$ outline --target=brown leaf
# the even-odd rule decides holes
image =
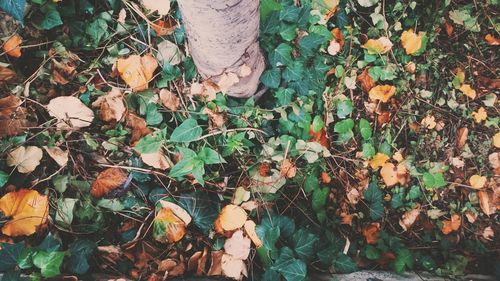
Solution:
[[[128,176],[122,169],[116,168],[107,168],[98,175],[96,179],[93,183],[90,190],[91,193],[94,198],[101,198],[106,195],[110,192],[115,190],[121,187],[127,182]]]
[[[234,258],[244,260],[249,256],[251,240],[243,235],[243,230],[238,230],[234,232],[230,238],[227,238],[224,244],[224,249],[226,253],[232,255]]]
[[[363,230],[363,235],[365,238],[368,244],[376,244],[380,236],[380,224],[378,223],[370,223],[370,224],[364,227]]]
[[[399,221],[399,225],[403,228],[404,231],[407,231],[414,223],[418,217],[421,211],[420,204],[416,204],[415,208],[404,213],[402,217]]]
[[[477,196],[478,194],[480,206],[483,212],[484,213],[488,216],[489,216],[495,212],[495,206],[492,206],[490,203],[490,196],[488,192],[486,191],[478,191]]]
[[[491,34],[487,34],[485,37],[485,41],[486,41],[488,45],[496,46],[500,45],[500,39],[496,38],[495,36]]]
[[[331,147],[328,139],[325,128],[320,129],[317,133],[313,129],[312,124],[311,127],[309,129],[309,133],[312,138],[308,141],[313,142],[315,142],[314,141],[319,143],[323,146],[327,148]]]
[[[92,103],[92,107],[97,108],[95,107],[100,107],[100,113],[101,119],[105,122],[117,122],[121,120],[126,112],[126,108],[124,103],[122,94],[118,88],[113,87],[109,92],[99,97],[96,101]]]
[[[340,28],[335,28],[331,30],[331,32],[335,39],[339,44],[340,45],[340,49],[342,49],[344,45],[344,38],[342,34],[342,32]]]
[[[69,159],[69,152],[68,150],[64,151],[59,147],[53,146],[55,147],[50,147],[44,146],[45,151],[49,154],[49,156],[61,167],[65,167]]]
[[[211,254],[212,259],[211,260],[211,265],[207,274],[209,276],[218,276],[222,275],[222,257],[224,253],[224,251],[220,250],[218,251],[212,251]]]
[[[151,153],[141,153],[141,160],[146,164],[150,166],[158,169],[165,170],[171,167],[170,161],[164,154],[162,150],[159,150],[159,151]]]
[[[357,76],[357,79],[356,79],[360,84],[363,91],[367,93],[375,86],[375,82],[371,76],[369,75],[368,70],[370,68],[365,68],[361,74]]]
[[[406,168],[403,163],[401,163],[396,166],[394,164],[387,162],[389,163],[385,163],[380,172],[385,184],[389,187],[397,184],[398,183],[404,185],[406,182],[407,171]]]
[[[454,28],[452,24],[447,20],[446,19],[444,24],[446,33],[450,38],[453,36]]]
[[[53,58],[51,62],[52,68],[52,79],[56,84],[65,85],[69,83],[76,75],[77,73],[76,69],[76,65],[74,62],[70,61],[58,61],[54,59]]]
[[[3,48],[4,52],[5,52],[10,56],[16,58],[22,57],[20,45],[22,44],[22,37],[17,34],[12,35],[14,36],[9,37],[9,39],[4,43]]]
[[[441,231],[446,235],[450,233],[459,229],[461,225],[461,219],[460,215],[456,214],[453,214],[450,220],[447,220],[443,221],[443,225]]]
[[[281,165],[280,175],[285,176],[288,178],[291,178],[295,177],[297,170],[297,169],[293,162],[289,159],[284,159]]]
[[[98,246],[97,249],[100,257],[109,263],[114,264],[122,257],[123,253],[120,247],[115,245],[111,245],[107,246]]]
[[[457,130],[456,139],[456,145],[458,149],[460,149],[466,144],[468,136],[468,129],[467,127],[463,127]]]
[[[134,114],[129,112],[126,117],[126,125],[127,127],[132,129],[132,134],[130,142],[131,146],[135,146],[140,139],[144,136],[149,134],[152,132],[148,127],[147,129],[147,124],[145,120],[142,118]]]
[[[225,118],[223,114],[219,113],[217,113],[207,107],[205,107],[202,112],[203,113],[208,115],[210,122],[215,128],[221,128],[224,126],[225,122]]]
[[[180,100],[175,94],[170,91],[166,89],[161,89],[159,93],[159,97],[162,104],[164,106],[167,108],[172,111],[177,111],[180,105]]]
[[[155,31],[158,37],[159,36],[164,36],[172,34],[177,26],[176,22],[171,18],[166,19],[168,20],[158,20],[151,24],[151,26]]]
[[[0,99],[0,139],[7,136],[14,136],[19,134],[25,131],[28,124],[26,113],[26,109],[23,107],[21,107],[22,101],[18,97],[13,95],[10,95]]]
[[[16,77],[16,73],[12,70],[6,67],[0,66],[0,82],[12,82]]]

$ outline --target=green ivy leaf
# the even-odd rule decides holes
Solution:
[[[65,253],[56,251],[52,252],[39,251],[34,255],[33,260],[34,265],[40,269],[41,269],[41,273],[43,277],[47,278],[54,277],[60,274],[60,267],[63,261]]]
[[[189,213],[192,218],[195,225],[199,228],[205,233],[208,233],[212,228],[213,224],[219,213],[220,209],[219,204],[217,199],[202,192],[196,191],[198,192],[187,193],[181,194],[177,203]]]
[[[1,0],[0,3],[0,9],[10,15],[15,19],[21,22],[23,22],[25,8],[26,6],[26,0]]]
[[[170,141],[175,142],[186,142],[188,143],[198,139],[200,137],[201,137],[203,131],[201,127],[200,127],[195,119],[189,118],[184,121],[181,125],[174,129],[170,138]]]
[[[353,106],[351,100],[345,99],[345,100],[338,102],[336,106],[337,112],[337,116],[342,119],[344,119],[351,114],[353,110]]]
[[[299,258],[306,261],[310,261],[314,258],[317,244],[319,237],[315,234],[306,229],[302,228],[293,234],[292,240],[294,247],[295,252]]]
[[[8,181],[9,177],[9,174],[5,173],[4,171],[0,171],[0,188],[4,186]]]
[[[407,267],[411,269],[413,266],[414,261],[413,256],[410,250],[406,249],[401,249],[396,252],[396,258],[393,264],[394,270],[398,273],[403,273]]]
[[[367,119],[362,118],[359,122],[359,127],[360,133],[362,137],[364,140],[368,140],[371,139],[372,135],[372,130],[369,121],[365,120]]]
[[[48,11],[44,16],[43,20],[40,22],[39,27],[45,30],[48,30],[61,25],[63,24],[59,12],[54,8]]]
[[[216,151],[210,148],[206,147],[205,147],[200,150],[200,151],[197,156],[201,160],[206,164],[208,165],[212,164],[227,163],[221,155]]]
[[[92,255],[96,248],[95,243],[89,240],[83,239],[79,239],[71,244],[68,249],[70,255],[68,259],[68,269],[72,272],[80,275],[84,274],[89,270],[90,266],[88,262],[89,259]]]
[[[292,60],[291,56],[292,48],[289,44],[285,43],[282,43],[276,47],[269,55],[269,62],[272,67],[277,67],[290,64]]]
[[[335,259],[333,263],[334,268],[340,272],[345,273],[349,273],[354,272],[358,270],[356,263],[348,256],[342,253],[340,253]]]
[[[281,78],[281,74],[280,70],[276,69],[270,69],[263,72],[260,78],[261,82],[266,86],[270,88],[278,88],[280,85]]]
[[[19,242],[21,243],[12,244],[4,243],[0,243],[0,272],[9,270],[15,268],[20,258],[22,253],[25,248],[25,246],[24,242]]]

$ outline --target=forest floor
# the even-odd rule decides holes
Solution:
[[[176,1],[30,0],[23,15],[25,1],[0,1],[0,165],[0,268],[5,280],[17,280],[22,273],[33,280],[73,278],[92,280],[95,273],[152,281],[178,276],[217,276],[253,280],[304,280],[313,273],[349,273],[364,269],[393,271],[397,274],[417,270],[455,279],[472,272],[500,277],[499,243],[500,153],[498,50],[500,44],[499,1],[305,0],[261,0],[261,45],[268,65],[260,80],[269,90],[259,99],[234,99],[223,92],[250,70],[243,68],[218,84],[200,79],[186,44],[185,32]]]

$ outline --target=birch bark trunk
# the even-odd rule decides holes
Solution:
[[[200,75],[205,79],[209,79],[217,83],[224,73],[233,73],[239,75],[239,81],[227,90],[226,94],[237,97],[249,97],[254,95],[259,85],[259,78],[265,67],[265,61],[260,49],[258,40],[259,32],[259,0],[178,0],[178,2],[186,30],[188,47]],[[248,66],[252,72],[247,76],[240,74],[242,65]]]

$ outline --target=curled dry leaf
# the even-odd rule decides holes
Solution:
[[[126,112],[126,109],[122,94],[118,88],[114,87],[111,90],[102,96],[99,97],[96,101],[92,103],[92,107],[96,108],[100,108],[100,115],[101,119],[105,122],[117,122],[121,120],[124,116]]]
[[[222,209],[214,224],[214,229],[215,227],[216,232],[221,234],[227,232],[233,231],[242,227],[245,223],[247,219],[247,214],[245,210],[237,205],[229,204]]]
[[[149,135],[152,131],[147,126],[147,125],[146,121],[142,118],[134,114],[129,112],[126,116],[126,126],[131,129],[132,129],[132,135],[130,141],[131,146],[135,146],[140,139],[144,136]]]
[[[90,192],[94,198],[101,198],[109,193],[113,191],[118,191],[121,187],[125,188],[128,183],[128,176],[126,172],[121,169],[117,168],[108,168],[101,172],[100,172],[96,179],[91,186]]]
[[[211,265],[207,274],[209,276],[218,276],[222,275],[222,257],[224,253],[225,252],[221,250],[219,251],[212,251],[211,254],[212,259],[211,260]]]
[[[250,244],[251,240],[243,235],[243,230],[238,230],[233,233],[231,237],[226,239],[224,246],[224,251],[225,249],[226,254],[232,255],[235,259],[246,260],[250,252]]]
[[[468,133],[469,131],[467,127],[462,127],[457,131],[456,138],[456,145],[458,149],[461,149],[466,144],[468,136]]]
[[[159,93],[159,97],[162,104],[164,106],[168,109],[172,111],[177,111],[180,105],[180,100],[175,94],[170,91],[166,89],[161,89]]]
[[[375,82],[371,76],[369,74],[368,69],[370,68],[365,68],[360,75],[358,75],[356,79],[360,84],[361,87],[364,92],[369,93],[370,90],[375,86]]]
[[[244,225],[245,232],[257,248],[260,248],[263,244],[262,240],[259,238],[256,232],[256,226],[255,222],[251,220],[247,220]]]
[[[154,168],[158,169],[165,170],[171,167],[170,161],[169,160],[164,154],[162,150],[159,150],[159,151],[151,153],[141,153],[141,160],[146,164]]]
[[[69,151],[65,151],[63,150],[59,147],[49,147],[45,146],[43,147],[49,156],[61,167],[65,167],[69,159]]]
[[[475,90],[471,88],[472,87],[468,84],[462,84],[459,89],[463,94],[472,99],[475,99],[477,95]]]
[[[192,219],[191,217],[186,210],[181,207],[175,203],[164,200],[160,200],[160,204],[162,207],[163,208],[167,208],[169,209],[187,225],[189,225]]]
[[[371,168],[373,169],[377,169],[384,166],[388,159],[389,161],[389,156],[385,155],[387,154],[381,153],[379,152],[371,159],[369,163]]]
[[[217,83],[218,86],[221,92],[226,93],[231,87],[239,82],[239,78],[237,74],[229,72],[225,72],[225,73],[221,75]]]
[[[398,184],[398,183],[403,185],[406,184],[407,170],[403,163],[399,163],[396,167],[394,164],[390,163],[385,163],[380,172],[385,184],[389,187]]]
[[[239,205],[243,202],[245,202],[249,200],[251,195],[250,191],[246,190],[245,187],[241,186],[240,186],[236,188],[236,189],[233,196],[233,204],[238,205]]]
[[[339,43],[334,39],[332,39],[329,44],[328,48],[327,49],[328,54],[334,56],[340,52],[341,48]]]
[[[52,76],[51,78],[54,83],[61,85],[65,85],[69,83],[70,81],[74,79],[77,74],[76,67],[77,69],[76,62],[77,61],[69,60],[65,60],[59,61],[55,59],[52,59],[51,62]]]
[[[215,112],[207,107],[205,107],[202,112],[203,113],[208,115],[210,122],[211,125],[216,128],[221,128],[224,126],[225,122],[225,118],[223,114]]]
[[[484,38],[488,45],[497,46],[499,46],[500,44],[500,39],[496,38],[495,36],[491,34],[487,34]]]
[[[186,223],[181,219],[175,215],[172,209],[162,207],[156,215],[153,224],[153,235],[154,239],[160,242],[165,243],[174,243],[182,239],[186,232]]]
[[[452,24],[447,20],[446,19],[444,24],[446,33],[450,38],[453,36],[454,28]]]
[[[487,113],[484,107],[480,107],[477,111],[472,112],[472,116],[475,122],[477,123],[481,123],[481,122],[486,120],[487,118]]]
[[[330,183],[332,179],[330,175],[326,172],[322,171],[320,177],[321,175],[321,179],[322,183],[327,184],[329,184]]]
[[[238,280],[242,280],[243,276],[247,276],[247,271],[246,266],[243,260],[235,258],[231,255],[225,253],[222,257],[221,264],[222,272],[224,276]]]
[[[116,63],[116,68],[121,77],[125,83],[129,86],[135,91],[147,90],[149,81],[152,79],[154,72],[158,66],[156,59],[152,55],[148,53],[143,56],[136,55],[132,55],[127,58],[119,58]]]
[[[381,37],[377,39],[370,39],[364,44],[361,46],[364,48],[368,51],[369,54],[384,54],[390,51],[391,50],[393,45],[389,38],[385,37]]]
[[[370,223],[370,224],[364,227],[362,232],[368,244],[376,244],[380,236],[380,224],[378,223]]]
[[[11,219],[4,224],[2,228],[2,233],[6,235],[14,237],[17,236],[30,235],[36,232],[37,227],[46,222],[48,214],[48,200],[47,196],[39,194],[36,190],[20,189],[20,190],[7,193],[0,200],[0,210],[4,217],[11,217]]]
[[[207,79],[201,84],[196,82],[191,84],[190,91],[190,95],[193,96],[198,96],[202,97],[205,101],[210,101],[215,100],[216,96],[217,93],[221,91],[218,85],[211,81],[211,80]]]
[[[15,34],[8,38],[8,40],[4,43],[3,47],[3,51],[7,53],[10,57],[18,58],[22,55],[20,46],[22,43],[22,37],[17,34]]]
[[[460,215],[456,214],[453,214],[450,220],[447,220],[443,221],[443,225],[441,230],[443,234],[447,235],[448,234],[459,229],[461,225],[461,219]]]
[[[488,156],[489,163],[491,167],[492,168],[493,168],[495,176],[496,175],[500,175],[500,153],[496,152],[491,154]]]
[[[29,146],[25,147],[21,146],[15,149],[10,151],[7,156],[6,161],[8,166],[15,166],[20,173],[29,173],[35,170],[43,156],[43,153],[41,149],[35,146]]]
[[[158,20],[151,24],[152,29],[154,29],[158,37],[159,36],[163,36],[170,35],[173,33],[177,26],[176,22],[173,19],[169,18],[166,20]]]
[[[496,207],[493,204],[489,203],[493,200],[490,200],[490,194],[486,191],[479,190],[477,194],[479,199],[480,206],[484,214],[485,214],[488,216],[496,212],[495,211]]]
[[[396,88],[392,85],[380,85],[373,87],[369,92],[369,96],[371,100],[379,100],[384,103],[388,102],[391,97],[396,93]]]
[[[399,225],[403,228],[404,231],[407,231],[414,223],[420,214],[421,208],[420,204],[417,204],[414,209],[408,211],[404,213],[399,221]]]
[[[24,107],[21,107],[22,101],[16,96],[10,95],[0,99],[0,139],[4,137],[17,135],[25,131],[25,130],[28,125],[26,110]]]
[[[487,227],[483,230],[482,237],[487,240],[492,241],[493,241],[493,239],[495,235],[494,236],[494,231],[492,227],[490,226]]]
[[[252,70],[247,64],[243,64],[239,67],[239,71],[238,76],[243,78],[249,76],[252,72]]]
[[[435,120],[435,117],[431,115],[427,115],[429,116],[424,117],[421,122],[421,125],[426,128],[431,130],[435,128],[436,128],[437,124]]]
[[[0,83],[5,82],[10,82],[14,81],[17,75],[16,74],[14,71],[6,67],[2,66],[0,66]]]
[[[64,96],[62,97],[57,97],[51,100],[47,106],[48,111],[50,116],[56,117],[58,120],[57,127],[61,129],[68,129],[72,128],[77,129],[89,126],[92,122],[94,118],[94,114],[92,110],[83,104],[78,98],[71,96]]]
[[[423,41],[427,33],[423,32],[419,32],[417,35],[412,28],[407,31],[404,31],[401,36],[401,41],[403,48],[404,48],[407,55],[412,55],[418,53],[421,48],[423,44]]]
[[[472,188],[476,189],[480,189],[484,187],[486,183],[487,179],[486,177],[478,175],[474,175],[470,177],[469,182]]]
[[[159,43],[157,47],[158,51],[157,57],[160,62],[164,65],[176,65],[180,63],[184,60],[184,55],[177,45],[171,41],[165,40],[160,43]]]
[[[295,177],[297,170],[297,169],[294,163],[289,159],[284,159],[282,163],[281,164],[281,168],[280,173],[282,176],[286,176],[287,178],[291,178]]]
[[[154,12],[158,12],[159,15],[166,15],[169,13],[170,9],[170,0],[142,0],[142,3],[145,8]]]

